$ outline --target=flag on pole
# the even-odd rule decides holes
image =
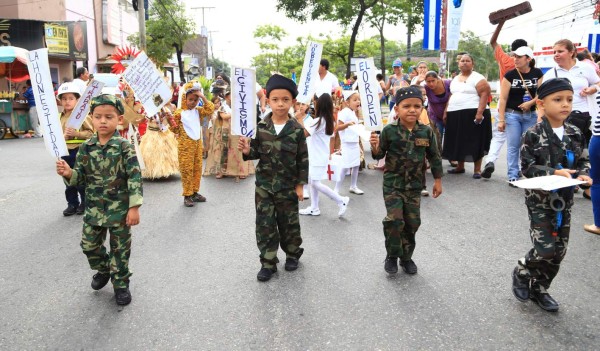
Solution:
[[[458,50],[458,45],[460,37],[460,32],[464,5],[459,2],[457,7],[455,2],[448,5],[447,17],[447,21],[446,21],[448,29],[447,32],[447,41],[446,50]]]
[[[592,52],[596,53],[600,53],[600,34],[596,33],[590,33],[588,37],[588,44],[587,46],[589,51]]]
[[[440,50],[441,17],[442,7],[442,0],[424,0],[424,29],[423,50]]]

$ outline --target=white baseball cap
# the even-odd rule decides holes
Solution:
[[[532,49],[527,46],[524,46],[520,47],[512,53],[515,55],[520,56],[528,56],[529,58],[533,58],[533,53]]]
[[[76,83],[72,82],[66,82],[61,85],[58,89],[57,96],[58,99],[60,99],[61,95],[65,93],[71,93],[76,94],[77,98],[81,97],[81,92],[78,85]]]

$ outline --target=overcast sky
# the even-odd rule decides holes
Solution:
[[[287,18],[283,14],[276,11],[276,0],[221,0],[217,1],[195,0],[183,0],[188,7],[213,7],[204,10],[204,25],[212,32],[214,56],[232,64],[249,67],[251,62],[251,58],[260,52],[252,34],[257,26],[268,24],[277,25],[285,29],[288,34],[284,46],[294,45],[297,37],[311,35],[318,38],[322,34],[329,34],[333,37],[340,37],[344,29],[332,22],[311,22],[303,24]],[[526,39],[536,50],[544,46],[551,46],[557,39],[568,38],[575,42],[587,43],[587,37],[590,32],[600,32],[600,26],[590,17],[593,10],[589,0],[530,0],[533,11],[511,20],[506,23],[498,41],[502,43],[509,43],[518,38]],[[496,27],[489,23],[488,16],[490,12],[518,4],[520,0],[495,1],[463,0],[464,11],[461,31],[471,30],[487,42]],[[406,30],[403,26],[395,27],[389,26],[383,35],[388,39],[406,42]],[[196,21],[198,33],[203,22],[202,10],[196,9],[189,12]],[[359,34],[362,40],[378,33],[364,24]],[[422,39],[422,33],[416,33],[414,40]],[[251,15],[260,12],[258,16]]]

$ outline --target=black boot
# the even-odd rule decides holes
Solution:
[[[94,275],[92,280],[91,287],[95,290],[99,290],[101,289],[109,282],[110,278],[110,274],[106,273],[99,273],[98,271],[98,273]]]
[[[76,214],[77,209],[76,206],[69,204],[67,208],[63,211],[63,215],[66,216],[71,216],[75,214]]]
[[[396,257],[392,257],[388,256],[385,260],[384,267],[385,271],[390,274],[394,274],[398,272],[398,258]]]
[[[127,305],[131,302],[132,298],[129,288],[118,288],[120,289],[115,289],[115,295],[116,303],[119,305]]]
[[[416,274],[417,272],[417,267],[413,260],[411,259],[406,261],[401,261],[400,264],[405,273],[410,274]]]
[[[262,267],[258,273],[257,275],[257,279],[260,281],[266,282],[266,281],[270,280],[274,272],[275,273],[277,271],[277,267],[275,266],[271,267],[273,268]]]
[[[530,277],[522,277],[518,275],[518,268],[515,268],[512,273],[512,291],[514,295],[519,301],[523,302],[527,302],[530,297]]]
[[[289,257],[285,259],[286,260],[284,268],[287,271],[293,271],[297,269],[298,267],[299,261],[297,258]]]
[[[83,215],[85,211],[85,205],[86,204],[82,203],[77,207],[76,212],[76,214],[79,215]]]
[[[559,309],[559,303],[555,300],[543,289],[531,288],[530,299],[535,302],[543,309],[550,312],[557,312]]]

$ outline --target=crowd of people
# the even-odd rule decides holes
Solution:
[[[231,82],[225,73],[218,73],[211,87],[212,99],[208,99],[199,83],[191,81],[173,90],[173,100],[156,116],[145,116],[132,92],[123,86],[123,98],[103,94],[93,99],[89,116],[78,131],[65,125],[90,76],[86,69],[78,71],[78,78],[59,87],[57,96],[64,111],[60,114],[70,155],[57,162],[57,173],[65,179],[66,216],[85,213],[81,246],[93,271],[92,288],[100,289],[112,280],[118,305],[130,303],[128,258],[131,244],[130,227],[138,223],[142,178],[154,179],[180,173],[185,207],[207,201],[200,193],[201,176],[232,177],[239,181],[255,173],[256,239],[260,254],[259,281],[268,281],[277,270],[279,247],[286,253],[285,271],[297,270],[303,251],[299,215],[320,216],[320,193],[338,205],[338,217],[345,216],[351,197],[365,194],[358,186],[359,173],[365,166],[365,143],[369,144],[373,159],[380,161],[375,168],[383,171],[383,197],[387,212],[382,222],[386,251],[384,269],[388,274],[397,274],[399,265],[408,274],[418,273],[413,257],[420,220],[420,198],[429,195],[424,176],[429,169],[434,179],[430,194],[435,198],[442,194],[442,158],[450,162],[449,175],[466,174],[465,162],[474,163],[472,179],[489,179],[494,172],[501,146],[507,141],[507,178],[511,186],[520,178],[554,175],[580,179],[585,198],[592,199],[595,223],[584,226],[587,231],[600,235],[600,178],[598,149],[600,122],[591,122],[599,114],[595,98],[600,80],[598,67],[588,55],[578,59],[574,45],[565,38],[554,45],[556,67],[543,74],[535,65],[534,54],[523,39],[515,40],[508,55],[495,42],[504,23],[499,24],[491,40],[500,69],[501,79],[497,116],[490,111],[491,91],[486,77],[476,71],[474,58],[467,52],[457,55],[459,73],[449,80],[420,62],[403,75],[401,59],[394,60],[390,77],[378,76],[379,101],[391,111],[380,134],[372,133],[369,139],[361,137],[361,100],[357,83],[340,84],[324,58],[320,63],[314,98],[309,102],[296,101],[297,87],[293,80],[278,74],[271,75],[264,89],[257,84],[257,126],[253,140],[232,134]],[[574,186],[554,192],[526,190],[533,248],[519,261],[513,273],[513,293],[519,301],[535,300],[544,310],[557,311],[558,304],[547,291],[567,250]],[[130,141],[121,138],[118,129],[129,128],[137,132],[141,115],[149,127],[141,136],[139,155]],[[331,177],[334,158],[339,169],[333,189],[321,182]],[[97,199],[106,197],[115,202],[112,208],[100,205]],[[110,254],[103,247],[107,229],[111,236]],[[112,144],[113,159],[105,161],[102,155]],[[310,198],[310,205],[300,210],[298,201]],[[346,175],[351,175],[347,193],[343,190]],[[109,167],[119,168],[118,172],[108,172]],[[141,168],[137,157],[146,164]]]

